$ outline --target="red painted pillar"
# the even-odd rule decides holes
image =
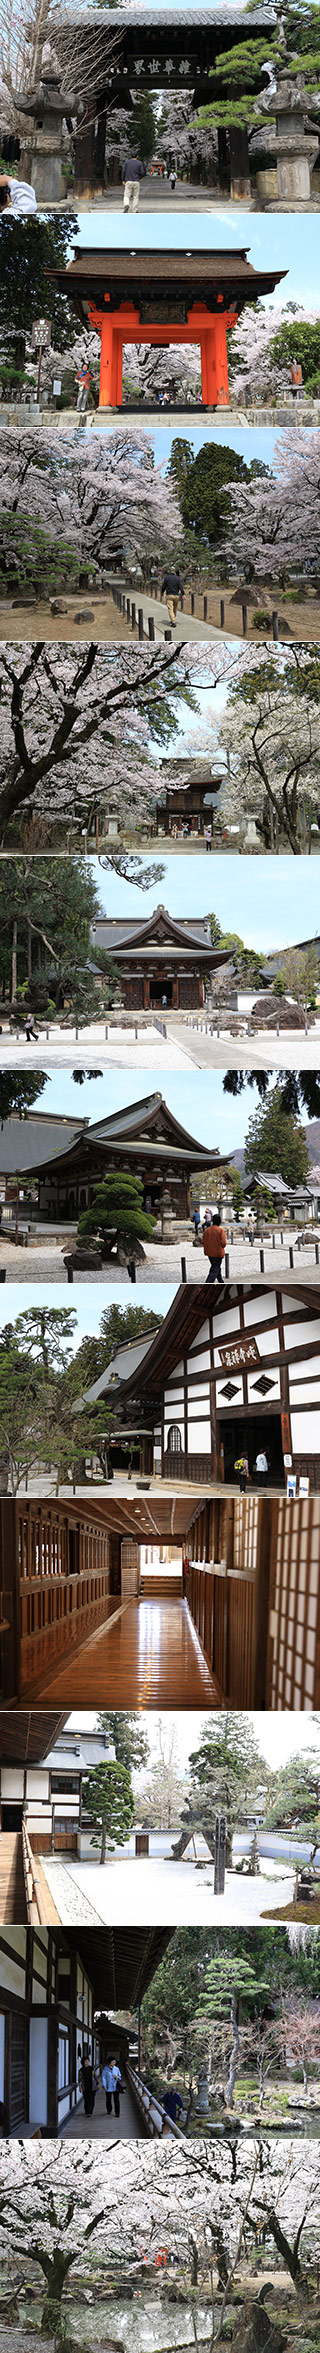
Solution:
[[[122,407],[122,337],[121,333],[118,329],[114,329],[113,340],[113,360],[112,383],[112,398],[113,406],[118,407]]]
[[[113,406],[113,375],[114,371],[113,360],[114,332],[112,315],[105,314],[101,322],[101,352],[100,375],[99,406]]]
[[[208,406],[229,406],[228,364],[225,317],[217,315],[203,337],[202,348],[202,397]]]

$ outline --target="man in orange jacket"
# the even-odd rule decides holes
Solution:
[[[224,1256],[226,1245],[226,1233],[219,1219],[219,1215],[213,1214],[209,1225],[205,1224],[203,1238],[204,1253],[208,1256],[210,1262],[207,1281],[222,1281],[221,1270],[221,1263]]]

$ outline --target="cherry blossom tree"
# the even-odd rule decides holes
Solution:
[[[159,154],[165,157],[168,167],[176,170],[179,178],[183,175],[211,181],[217,177],[218,138],[214,126],[204,128],[196,116],[190,116],[190,91],[180,89],[165,96],[159,127]]]
[[[59,467],[55,445],[48,429],[41,437],[41,446],[32,428],[27,428],[20,434],[4,430],[0,439],[0,506],[11,513],[30,514],[33,522],[40,518],[52,537],[75,543],[85,563],[88,556],[105,569],[109,554],[130,543],[140,557],[164,554],[168,547],[181,548],[183,529],[178,501],[171,484],[163,478],[160,466],[155,466],[153,447],[144,430],[134,423],[125,431],[116,428],[105,441],[93,435],[85,442],[75,433],[59,439]]]
[[[320,311],[293,304],[281,308],[278,304],[266,309],[259,301],[256,305],[245,307],[237,326],[229,339],[229,375],[231,400],[242,401],[247,396],[252,401],[273,399],[283,395],[290,385],[288,362],[279,363],[272,358],[272,346],[274,338],[284,324],[293,325],[300,323],[316,324]]]
[[[159,773],[151,748],[169,745],[180,721],[180,700],[197,709],[197,684],[218,685],[223,678],[240,677],[247,650],[205,641],[172,649],[163,642],[154,647],[117,646],[85,644],[81,647],[37,643],[10,649],[3,646],[0,662],[1,735],[0,758],[0,826],[3,845],[14,824],[17,846],[43,848],[62,831],[66,846],[92,821],[98,807],[118,817],[123,838],[129,828],[138,834],[159,797]],[[176,770],[166,770],[166,784],[177,783]],[[32,835],[32,825],[40,823],[40,844]],[[117,854],[110,851],[110,863],[117,864]]]
[[[302,648],[293,646],[279,662],[269,655],[252,673],[250,665],[229,696],[226,715],[219,728],[219,745],[225,749],[228,767],[223,796],[223,815],[232,822],[239,814],[239,798],[243,816],[255,818],[264,848],[278,852],[284,843],[296,856],[311,848],[311,826],[318,823],[320,800],[320,710],[312,657]]]
[[[224,551],[229,570],[249,580],[262,579],[283,585],[294,571],[300,579],[308,575],[317,576],[320,559],[320,454],[318,433],[291,430],[278,436],[275,445],[272,474],[265,478],[258,476],[245,485],[228,485],[226,493],[229,502],[230,524]]]

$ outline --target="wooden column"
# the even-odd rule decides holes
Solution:
[[[8,1622],[2,1637],[3,1671],[3,1681],[2,1696],[4,1700],[19,1698],[21,1687],[20,1593],[19,1560],[19,1526],[18,1509],[14,1499],[5,1499],[0,1506],[0,1567],[1,1613],[4,1620]]]
[[[267,1703],[267,1674],[269,1618],[273,1509],[271,1498],[265,1495],[258,1503],[258,1525],[254,1611],[252,1670],[252,1697],[251,1704],[254,1709],[265,1710]]]
[[[116,406],[116,393],[114,383],[114,331],[112,314],[106,312],[101,321],[101,351],[100,374],[99,406]]]
[[[206,328],[201,338],[202,392],[203,401],[209,406],[229,406],[228,362],[226,334],[226,324],[224,315],[216,315],[212,320],[212,324]]]

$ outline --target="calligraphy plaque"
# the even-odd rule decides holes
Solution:
[[[253,1365],[260,1361],[257,1343],[255,1338],[248,1335],[242,1335],[234,1341],[217,1347],[217,1353],[222,1370],[241,1370],[241,1368]]]

